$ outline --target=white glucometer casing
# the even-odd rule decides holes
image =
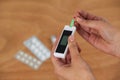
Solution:
[[[69,25],[65,25],[65,26],[62,32],[56,47],[54,52],[54,56],[58,58],[65,58],[66,54],[67,54],[68,46],[68,40],[69,36],[74,34],[76,30],[76,27],[74,26],[70,27]]]

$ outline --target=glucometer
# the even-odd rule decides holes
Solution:
[[[76,27],[74,25],[74,20],[72,20],[70,26],[69,25],[65,25],[65,26],[62,32],[60,37],[59,42],[58,42],[54,52],[54,56],[58,58],[65,58],[66,54],[67,54],[68,46],[68,40],[69,36],[74,34],[76,30]]]

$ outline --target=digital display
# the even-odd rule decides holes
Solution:
[[[66,45],[67,44],[68,36],[64,35],[60,43],[60,45]]]
[[[64,53],[65,50],[67,46],[68,42],[68,38],[72,33],[72,31],[70,31],[64,30],[61,37],[60,41],[56,50],[56,52],[60,53]]]

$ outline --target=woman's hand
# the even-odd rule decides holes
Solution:
[[[63,59],[59,59],[55,57],[54,58],[53,52],[54,54],[54,50],[56,46],[57,42],[58,44],[58,39],[56,42],[52,50],[52,57],[51,57],[53,64],[55,68],[55,72],[60,80],[95,80],[95,79],[92,73],[90,68],[86,62],[82,59],[79,53],[80,53],[80,49],[77,44],[76,41],[75,41],[73,36],[71,36],[68,41],[69,49],[69,51],[68,52],[65,60]]]
[[[75,25],[77,28],[78,33],[86,40],[95,47],[98,48],[98,49],[110,54],[116,56],[120,57],[120,30],[117,29],[110,24],[104,19],[100,17],[98,17],[84,11],[78,11],[75,15],[74,17],[75,21]]]

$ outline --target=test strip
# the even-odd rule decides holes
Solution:
[[[72,19],[70,25],[70,27],[73,27],[74,25],[74,19]]]
[[[22,51],[19,51],[15,56],[16,59],[27,65],[36,70],[37,69],[39,68],[42,63],[42,62],[38,60],[35,58],[34,58],[31,56]]]
[[[42,61],[44,61],[48,59],[49,57],[50,59],[50,52],[48,48],[36,37],[34,36],[24,42],[24,44],[36,57]]]

